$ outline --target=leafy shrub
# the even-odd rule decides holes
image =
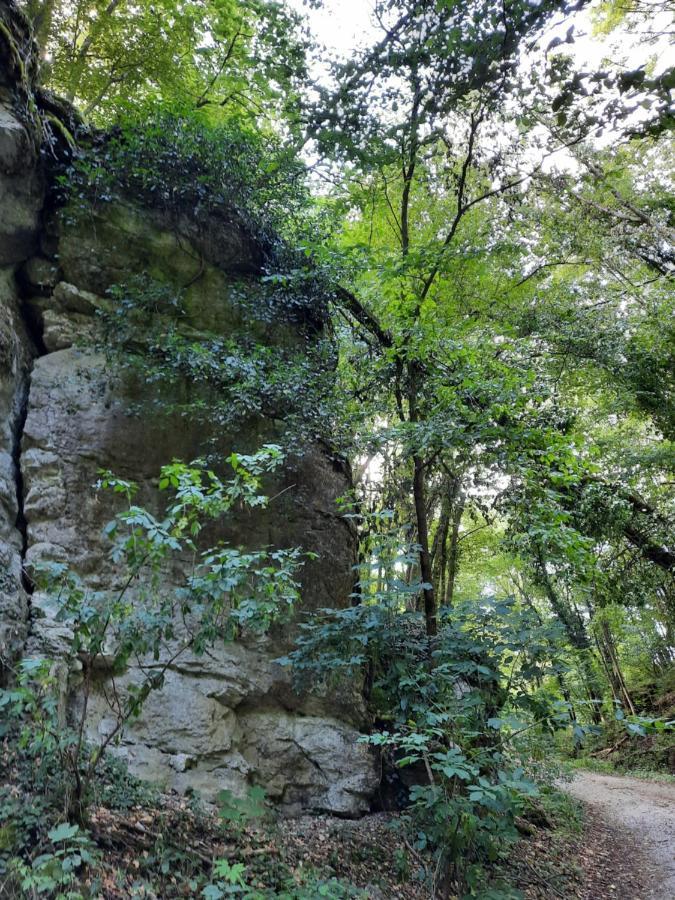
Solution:
[[[219,815],[223,822],[238,830],[248,823],[256,820],[260,820],[266,817],[268,811],[265,802],[265,790],[259,786],[252,786],[244,797],[237,797],[229,790],[223,790],[218,794]]]
[[[368,893],[340,879],[334,878],[326,879],[308,872],[298,883],[292,881],[286,886],[277,891],[250,888],[246,883],[246,867],[240,863],[231,864],[226,860],[217,860],[213,865],[212,881],[203,888],[200,895],[205,900],[222,900],[224,896],[238,895],[244,900],[318,900],[323,897],[327,900],[366,900]]]
[[[303,164],[274,135],[252,132],[234,121],[211,129],[197,119],[162,112],[141,121],[129,119],[85,149],[59,178],[67,222],[84,221],[107,204],[132,198],[161,211],[168,227],[180,231],[187,221],[197,222],[199,233],[235,228],[250,245],[250,271],[232,274],[228,296],[235,318],[227,334],[205,331],[203,322],[195,324],[187,317],[182,290],[162,281],[163,271],[133,278],[109,288],[110,301],[100,313],[101,343],[117,365],[121,359],[140,369],[140,375],[157,390],[155,408],[178,412],[220,428],[237,426],[254,416],[286,423],[288,434],[322,440],[336,431],[336,403],[335,381],[336,353],[327,310],[332,294],[330,267],[312,261],[313,250],[328,226],[320,207],[310,201]]]
[[[134,807],[152,807],[157,800],[158,793],[155,787],[147,782],[132,775],[123,761],[109,754],[104,754],[96,772],[92,787],[92,803],[102,805],[113,810],[128,810]]]
[[[280,662],[293,666],[296,678],[307,684],[329,684],[347,676],[363,678],[377,728],[364,740],[381,751],[385,760],[405,777],[410,792],[405,816],[417,851],[434,853],[440,873],[469,887],[479,884],[480,863],[495,859],[505,844],[518,838],[513,821],[537,790],[521,759],[529,757],[522,741],[530,731],[555,730],[569,725],[569,708],[537,685],[560,670],[550,654],[552,630],[514,600],[484,597],[441,612],[438,636],[428,639],[421,614],[408,608],[408,597],[421,586],[400,583],[401,561],[408,557],[400,535],[392,533],[390,545],[382,534],[380,550],[398,544],[400,550],[364,567],[358,594],[361,604],[345,610],[320,610],[303,625],[294,650]],[[371,571],[378,571],[379,591],[374,586]]]
[[[58,709],[63,667],[41,659],[23,660],[18,687],[0,693],[0,703],[19,738],[12,754],[35,765],[39,777],[50,780],[53,801],[62,800],[68,817],[83,823],[103,757],[154,690],[161,690],[168,667],[186,651],[200,655],[219,642],[233,641],[242,630],[264,633],[273,621],[289,613],[300,592],[295,577],[302,557],[299,549],[245,551],[222,543],[203,550],[197,542],[204,525],[228,514],[235,505],[251,508],[265,505],[268,499],[260,492],[262,476],[278,467],[283,459],[279,448],[270,444],[253,455],[231,454],[228,461],[234,476],[227,482],[199,461],[191,466],[177,462],[162,467],[158,488],[174,493],[160,517],[133,503],[137,485],[103,472],[99,486],[125,497],[128,506],[104,529],[112,542],[111,557],[120,578],[118,588],[92,590],[63,564],[49,564],[36,573],[59,610],[57,618],[67,624],[72,634],[70,652],[83,663],[81,720],[67,728]],[[130,659],[154,659],[155,666],[140,669],[139,677],[106,697],[113,726],[96,746],[87,746],[85,722],[87,706],[97,669],[119,674],[127,669]],[[165,576],[173,562],[181,575],[176,585]],[[181,564],[187,552],[194,559],[190,570]]]
[[[538,799],[544,812],[553,822],[557,827],[573,834],[580,834],[583,829],[583,814],[579,803],[568,794],[549,785],[541,785]]]
[[[301,214],[307,201],[303,164],[274,135],[251,131],[233,121],[208,128],[199,119],[160,109],[142,119],[122,118],[117,126],[97,136],[89,151],[84,152],[60,183],[66,190],[79,189],[85,199],[104,203],[116,198],[122,191],[167,211],[177,213],[195,209],[205,215],[226,211],[238,216],[271,245],[277,238],[277,231]]]
[[[6,690],[0,690],[0,801],[0,876],[7,871],[9,860],[17,854],[26,855],[46,838],[46,833],[57,821],[59,810],[65,799],[63,773],[58,754],[59,739],[56,733],[58,722],[55,678],[48,662],[37,660],[23,660],[19,666],[17,682]]]
[[[162,111],[141,120],[129,118],[107,133],[99,135],[89,148],[82,151],[58,178],[61,203],[68,203],[66,215],[70,220],[89,215],[92,209],[116,200],[139,199],[158,210],[175,226],[186,217],[203,223],[211,216],[212,222],[241,228],[258,256],[258,289],[267,289],[278,315],[284,314],[297,321],[326,322],[326,304],[329,294],[320,272],[312,269],[304,247],[315,243],[328,226],[320,209],[310,202],[305,170],[292,148],[285,147],[274,135],[251,131],[234,122],[208,128],[199,119]]]
[[[15,881],[23,896],[34,897],[45,895],[52,897],[56,900],[80,900],[83,896],[77,888],[84,868],[91,865],[96,861],[97,853],[93,844],[87,835],[76,825],[62,823],[48,831],[46,848],[29,863],[16,856],[9,863],[10,879]]]

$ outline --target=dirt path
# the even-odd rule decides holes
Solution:
[[[636,856],[646,858],[651,883],[645,887],[644,900],[673,900],[675,896],[675,784],[652,782],[627,777],[611,776],[579,771],[572,782],[563,786],[567,791],[593,808],[610,825],[624,833],[628,833],[635,842]]]

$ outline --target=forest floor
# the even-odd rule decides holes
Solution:
[[[86,895],[102,900],[170,900],[199,896],[215,859],[243,863],[247,885],[265,896],[300,896],[288,889],[318,878],[316,891],[303,889],[302,898],[324,897],[317,885],[336,878],[359,887],[368,900],[431,900],[430,884],[436,874],[431,856],[415,850],[401,814],[380,812],[353,821],[322,815],[229,824],[189,798],[159,794],[138,805],[116,810],[100,806],[91,811],[90,834],[101,855],[83,883],[91,885]],[[559,785],[566,793],[545,789],[520,824],[528,826],[531,833],[507,847],[501,857],[484,874],[489,896],[514,897],[513,888],[526,900],[671,900],[675,895],[675,785],[581,771],[569,782]],[[447,885],[445,891],[437,895],[456,900],[467,893]],[[0,878],[0,897],[15,900],[27,894],[5,892]],[[338,890],[326,896],[355,896]]]
[[[517,888],[526,900],[669,900],[675,896],[664,878],[663,861],[651,856],[649,843],[640,841],[624,824],[613,822],[593,805],[584,802],[583,823],[576,829],[559,819],[555,830],[537,827],[532,836],[519,840],[489,874],[491,887],[495,889]],[[328,862],[331,873],[359,885],[372,900],[403,898],[407,900],[433,900],[428,885],[430,867],[428,858],[415,852],[397,827],[397,814],[380,813],[355,821],[341,821],[326,817],[308,817],[288,822],[282,828],[285,853],[300,862],[320,870]],[[656,827],[651,834],[655,841],[664,839]],[[449,900],[457,900],[464,892],[454,893],[450,887]],[[662,853],[667,856],[668,846],[664,843]]]
[[[619,843],[629,842],[627,858],[645,862],[646,881],[639,896],[656,900],[675,897],[675,784],[587,772],[577,772],[572,782],[564,786],[565,790],[581,801],[590,809],[592,818],[602,823],[602,827],[613,830]]]
[[[358,820],[341,820],[326,816],[307,816],[254,827],[244,827],[235,835],[222,829],[215,816],[200,814],[196,818],[184,799],[166,797],[154,810],[137,808],[117,813],[101,808],[95,813],[92,824],[99,846],[106,848],[102,893],[96,894],[109,900],[141,896],[155,898],[195,896],[173,876],[160,885],[152,878],[156,890],[141,894],[132,887],[149,862],[154,869],[159,860],[157,837],[170,834],[172,864],[180,866],[180,856],[196,862],[222,858],[244,862],[249,885],[268,889],[281,881],[303,883],[307,872],[328,879],[337,877],[358,886],[370,900],[431,900],[429,885],[434,870],[430,858],[415,851],[402,829],[398,813],[375,813]],[[502,859],[487,873],[492,888],[516,887],[526,900],[670,900],[674,895],[672,850],[675,825],[675,785],[581,772],[563,789],[582,801],[585,816],[570,819],[564,810],[555,815],[556,828],[540,826],[509,848]],[[449,891],[453,900],[465,893]]]

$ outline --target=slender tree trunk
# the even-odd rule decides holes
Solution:
[[[459,557],[459,530],[463,513],[465,504],[465,498],[458,490],[453,507],[452,520],[452,526],[448,559],[448,570],[444,602],[445,606],[451,606],[453,601],[455,584],[457,573]]]
[[[600,637],[596,637],[596,644],[601,662],[610,688],[615,701],[621,701],[621,695],[620,687],[617,682],[611,663],[608,657],[607,647],[604,642]]]
[[[442,497],[440,514],[431,552],[434,575],[433,583],[436,595],[440,597],[444,596],[444,590],[447,561],[447,543],[454,490],[454,478],[451,486],[447,485]]]
[[[593,724],[600,724],[601,720],[602,693],[598,684],[592,661],[592,646],[583,621],[578,611],[570,606],[559,596],[547,571],[545,558],[541,548],[537,548],[538,576],[553,610],[563,625],[568,638],[573,648],[578,651],[579,661],[591,707]]]
[[[567,704],[569,709],[570,720],[573,726],[577,723],[578,719],[571,695],[563,675],[558,673],[557,678],[563,698]],[[572,753],[575,758],[579,756],[579,747],[578,742],[574,739],[572,749]]]
[[[537,609],[532,599],[526,591],[517,574],[511,574],[511,580],[523,601],[533,613],[540,625],[543,625],[543,619],[540,613]],[[568,704],[571,722],[574,724],[578,721],[576,710],[573,703],[572,696],[564,676],[562,673],[558,673],[556,677],[564,700]],[[578,754],[578,748],[575,741],[573,752],[575,758]],[[554,644],[550,644],[552,652]]]
[[[564,699],[568,704],[570,712],[570,718],[572,722],[576,723],[577,719],[576,711],[572,699],[571,694],[569,690],[562,674],[558,674],[557,679]]]
[[[436,603],[433,585],[433,577],[429,547],[428,524],[425,497],[426,491],[424,465],[422,458],[416,453],[413,457],[414,472],[413,489],[418,534],[420,570],[421,579],[423,584],[422,592],[427,635],[431,638],[437,634],[437,620]]]
[[[419,561],[423,603],[427,636],[434,637],[437,633],[437,614],[429,540],[428,515],[426,496],[426,472],[424,460],[419,452],[412,452],[413,470],[413,498],[419,550]],[[408,362],[408,376],[409,380],[408,395],[409,419],[411,423],[419,422],[418,407],[418,386],[420,375],[419,366],[415,360]]]
[[[628,690],[623,673],[621,669],[615,642],[609,624],[605,621],[601,622],[602,642],[606,656],[607,666],[608,672],[612,686],[616,696],[633,716],[636,711]]]
[[[413,468],[413,499],[417,529],[420,575],[423,586],[422,595],[427,634],[430,638],[437,634],[437,617],[429,539],[425,461],[418,450],[411,453]],[[409,138],[407,144],[404,135],[401,146],[402,153],[401,164],[402,188],[399,223],[401,255],[405,260],[411,247],[410,221],[410,196],[417,164],[419,115],[422,93],[419,76],[414,72],[414,90],[408,130]],[[408,377],[407,394],[409,423],[419,422],[418,398],[421,373],[419,361],[412,356],[406,358],[403,354],[398,356],[397,366],[399,377],[405,371]],[[418,298],[411,323],[413,328],[419,318],[422,298]],[[405,419],[401,401],[400,379],[397,395],[400,419]]]

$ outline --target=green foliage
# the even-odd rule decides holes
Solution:
[[[9,877],[15,879],[24,896],[48,896],[58,900],[81,900],[85,896],[78,889],[83,869],[94,864],[98,855],[90,838],[76,825],[62,823],[47,832],[47,845],[43,852],[33,858],[30,865],[17,856],[9,861]]]
[[[235,123],[206,128],[192,117],[180,116],[174,111],[160,109],[142,118],[126,118],[114,129],[102,135],[77,157],[59,180],[65,196],[71,198],[73,209],[85,213],[90,207],[129,197],[140,199],[164,212],[171,222],[186,214],[204,219],[211,217],[221,228],[229,222],[242,224],[271,262],[279,257],[284,249],[280,237],[295,238],[308,213],[303,164],[274,136],[245,130]]]
[[[527,754],[521,735],[533,728],[553,731],[569,726],[570,707],[536,686],[566,668],[551,659],[550,646],[556,640],[557,628],[539,622],[529,609],[511,600],[481,599],[460,604],[444,612],[437,636],[430,643],[418,613],[406,611],[405,600],[410,588],[394,575],[405,552],[387,557],[384,571],[395,576],[391,582],[379,575],[384,588],[379,596],[369,590],[369,566],[365,567],[359,593],[365,602],[345,610],[319,610],[302,628],[294,650],[280,662],[292,666],[300,682],[315,686],[361,675],[369,692],[374,719],[383,725],[363,740],[378,748],[389,765],[414,772],[407,817],[417,850],[436,853],[440,867],[470,885],[471,863],[495,859],[501,845],[516,838],[512,820],[536,789],[519,760]]]
[[[51,666],[43,660],[25,659],[20,662],[16,683],[8,689],[0,691],[0,738],[3,747],[2,766],[2,784],[0,788],[0,819],[6,824],[0,849],[0,874],[4,874],[11,859],[16,855],[26,855],[45,840],[48,829],[55,823],[65,799],[63,775],[58,756],[72,745],[72,735],[59,729],[57,697],[57,678]]]
[[[209,0],[205,2],[166,0],[133,4],[79,0],[75,2],[28,0],[27,8],[45,53],[44,76],[49,87],[80,105],[87,116],[91,116],[99,123],[114,120],[121,110],[144,110],[160,104],[197,111],[204,121],[235,119],[263,123],[268,117],[289,116],[297,103],[297,93],[306,78],[305,59],[306,40],[300,31],[300,19],[281,4],[260,0],[244,3],[237,0]]]
[[[578,802],[568,794],[548,784],[541,786],[538,801],[545,813],[562,833],[567,833],[575,835],[582,833],[584,822],[583,809]]]
[[[513,76],[521,40],[532,37],[564,3],[542,2],[536,6],[520,0],[499,11],[484,0],[470,0],[459,12],[455,3],[438,4],[430,0],[378,0],[376,8],[381,34],[373,44],[337,68],[335,90],[331,93],[325,92],[316,115],[316,131],[321,142],[334,153],[342,151],[349,158],[369,167],[384,161],[397,163],[400,150],[416,152],[410,140],[409,123],[414,118],[416,131],[411,141],[432,146],[467,98],[497,103],[514,90]]]
[[[219,900],[223,897],[233,895],[241,896],[245,900],[297,900],[315,900],[320,897],[329,900],[355,900],[368,897],[365,892],[337,878],[321,878],[310,871],[301,876],[299,882],[292,879],[278,891],[262,891],[249,887],[246,883],[247,868],[241,863],[230,864],[227,860],[218,860],[213,864],[212,881],[203,888],[200,895],[207,900]]]
[[[185,652],[200,655],[221,642],[234,640],[241,631],[260,633],[289,613],[300,592],[295,577],[302,558],[299,549],[246,551],[222,544],[203,549],[197,543],[204,525],[224,518],[235,506],[251,508],[266,504],[267,498],[260,493],[262,477],[280,466],[283,456],[277,445],[267,445],[253,455],[233,454],[227,460],[234,476],[226,482],[200,460],[191,465],[175,462],[161,468],[159,491],[172,492],[160,517],[133,503],[138,486],[104,471],[97,486],[122,496],[128,504],[104,530],[112,543],[110,557],[118,573],[118,584],[105,591],[91,589],[63,564],[51,564],[37,572],[57,609],[57,619],[69,626],[71,657],[82,662],[82,721],[72,729],[64,725],[58,703],[65,668],[39,659],[23,660],[18,688],[0,692],[0,702],[20,736],[15,750],[36,766],[36,775],[52,779],[69,815],[83,821],[92,798],[96,774],[106,750],[120,737],[127,722],[137,716],[149,694],[162,689],[167,669]],[[108,703],[113,726],[97,745],[87,745],[85,723],[87,702],[98,667],[120,676],[138,658],[153,663],[138,670]],[[177,584],[168,579],[172,560],[190,553],[194,564]]]
[[[321,238],[328,225],[320,209],[310,203],[304,165],[274,136],[244,130],[235,123],[207,129],[195,119],[158,111],[142,120],[126,120],[75,159],[59,178],[67,222],[84,228],[112,202],[139,199],[161,212],[167,228],[174,229],[199,253],[201,269],[181,288],[168,283],[161,267],[111,286],[98,313],[99,343],[111,361],[152,387],[147,399],[159,412],[178,413],[211,425],[209,432],[240,429],[243,422],[262,417],[283,424],[282,438],[287,445],[349,432],[349,424],[338,419],[342,404],[335,390],[336,345],[326,329],[330,294],[327,277],[314,266],[305,245]],[[221,264],[234,270],[216,315],[207,317],[200,304],[200,280],[207,266]],[[234,231],[239,246],[233,263],[227,255]],[[209,222],[209,240],[204,239],[203,221]]]
[[[314,900],[314,898],[326,898],[326,900],[356,900],[367,897],[367,893],[337,878],[331,878],[327,879],[311,875],[303,880],[302,884],[282,890],[278,895],[279,900]]]
[[[547,34],[552,18],[573,4],[519,0],[499,9],[487,1],[377,0],[378,37],[318,84],[305,134],[298,118],[305,48],[296,17],[277,2],[57,2],[27,4],[52,56],[46,78],[116,128],[94,137],[60,178],[66,217],[85,225],[128,197],[153,207],[170,228],[237,229],[250,261],[232,277],[226,328],[211,332],[193,312],[195,281],[178,290],[153,271],[112,286],[99,311],[100,341],[113,368],[152,386],[154,406],[210,425],[208,437],[234,431],[246,418],[273,423],[265,433],[294,450],[306,440],[330,440],[352,454],[358,485],[347,515],[360,537],[359,583],[350,609],[320,610],[301,625],[296,648],[284,657],[300,686],[333,690],[362,685],[375,724],[367,742],[381,751],[386,767],[412,783],[406,815],[417,852],[429,852],[469,896],[514,897],[508,887],[489,886],[483,867],[514,840],[513,818],[531,802],[533,776],[555,779],[554,749],[578,756],[609,746],[612,770],[665,768],[672,760],[675,618],[672,494],[673,432],[673,256],[672,147],[666,138],[673,70],[655,71],[652,47],[646,4],[604,4],[594,19],[598,33],[631,26],[631,49],[644,51],[638,69],[602,48],[603,71],[584,70],[562,45],[573,41],[575,18],[565,36]],[[173,652],[200,652],[247,629],[263,632],[296,598],[297,552],[201,546],[202,527],[237,509],[263,505],[262,481],[280,462],[276,443],[259,454],[230,456],[233,479],[226,481],[205,463],[166,466],[159,487],[173,496],[160,512],[136,504],[136,485],[105,472],[100,484],[128,503],[109,528],[120,593],[92,591],[64,569],[51,571],[62,621],[73,629],[73,656],[84,660],[83,691],[95,663],[121,673],[137,653],[153,660],[153,675],[134,684],[118,710],[116,735],[161,681]],[[0,832],[3,860],[44,838],[53,823],[35,792],[72,804],[59,771],[95,784],[105,748],[90,748],[59,721],[57,668],[27,660],[16,685],[1,694],[3,739],[29,790],[0,798],[14,825]],[[257,896],[241,863],[222,860],[191,889],[206,897]],[[223,798],[223,819],[237,831],[263,812],[262,795]],[[313,198],[289,138],[313,142],[318,171],[330,177]],[[350,886],[311,878],[280,897],[355,896]],[[191,574],[168,592],[162,574],[182,552],[195,560]],[[38,876],[58,879],[70,851],[61,847]],[[544,793],[543,802],[562,820],[574,814],[560,797]],[[184,864],[169,845],[152,857],[160,869]],[[137,789],[125,782],[110,792],[124,805]],[[187,635],[176,626],[177,616],[197,619]]]
[[[102,805],[109,809],[125,811],[135,808],[151,808],[157,803],[158,791],[153,785],[132,775],[123,761],[107,753],[102,757],[97,769],[92,786],[92,805]]]
[[[338,408],[334,394],[335,348],[331,339],[318,336],[298,342],[289,332],[279,341],[271,337],[273,321],[283,328],[312,300],[312,291],[303,292],[301,283],[284,288],[283,295],[258,283],[233,287],[230,300],[235,321],[227,335],[192,328],[185,298],[156,280],[143,276],[109,288],[110,308],[99,311],[100,345],[113,366],[151,387],[143,399],[143,409],[153,408],[158,415],[182,415],[206,426],[205,439],[217,443],[222,430],[234,431],[261,418],[277,422],[277,438],[292,450],[309,439],[323,438],[343,428],[336,420]],[[242,316],[247,316],[244,327],[239,324]],[[315,303],[312,316],[320,309]]]
[[[219,817],[228,825],[240,829],[245,825],[253,821],[260,820],[266,817],[268,813],[265,790],[260,786],[253,786],[248,791],[247,795],[243,797],[238,797],[228,790],[221,791],[218,796],[219,810]]]
[[[225,859],[214,861],[212,876],[217,880],[203,888],[201,895],[206,900],[221,900],[222,897],[233,894],[242,894],[242,889],[246,887],[244,880],[245,866],[240,863],[231,864]]]
[[[340,375],[362,409],[359,451],[381,464],[381,476],[363,479],[361,500],[372,509],[390,508],[416,530],[418,560],[404,563],[410,606],[422,592],[428,633],[434,636],[441,597],[507,596],[515,590],[534,615],[562,626],[546,640],[552,665],[545,691],[571,719],[570,732],[577,743],[611,735],[614,705],[618,701],[634,716],[645,715],[673,665],[672,514],[672,342],[668,323],[672,321],[672,148],[662,136],[612,142],[611,153],[596,142],[598,124],[636,135],[653,117],[672,72],[651,79],[652,59],[633,72],[613,62],[604,73],[580,72],[573,57],[555,53],[512,65],[522,35],[535,46],[537,29],[554,10],[541,3],[535,13],[517,4],[507,11],[512,31],[503,45],[487,7],[384,2],[377,5],[381,33],[368,49],[336,69],[333,89],[324,91],[316,112],[316,137],[329,162],[349,160],[334,201],[344,220],[341,232],[319,259],[329,261],[349,284],[340,308],[353,324],[344,344]],[[641,632],[639,677],[627,651],[633,627]],[[631,625],[604,619],[605,608],[634,609]],[[629,96],[651,111],[629,124]],[[547,165],[558,150],[567,160]],[[650,17],[631,8],[629,18]],[[548,50],[564,42],[556,35]]]

